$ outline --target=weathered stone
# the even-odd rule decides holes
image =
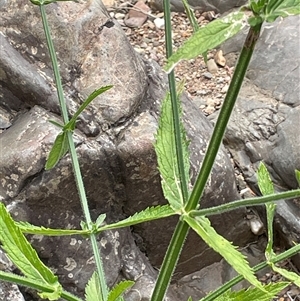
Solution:
[[[130,215],[151,206],[165,203],[160,184],[160,179],[156,164],[155,153],[153,149],[154,136],[157,125],[157,115],[159,108],[158,99],[164,98],[167,81],[155,63],[148,63],[150,83],[147,100],[143,104],[146,108],[141,107],[142,113],[138,115],[124,133],[119,136],[119,143],[117,147],[122,163],[121,167],[126,181],[125,187],[127,199],[124,209],[126,214]],[[221,148],[200,206],[207,207],[212,206],[239,198],[235,185],[234,173],[224,148]],[[192,181],[194,181],[203,158],[212,129],[206,118],[197,110],[195,106],[187,97],[183,96],[184,119],[190,144]],[[139,225],[133,228],[144,239],[143,243],[152,264],[156,266],[160,265],[167,247],[177,219],[176,217]],[[192,230],[187,241],[177,269],[177,278],[191,271],[195,271],[217,260],[219,256],[211,251],[198,237]],[[212,224],[224,235],[238,244],[243,244],[250,240],[252,236],[251,232],[243,218],[244,214],[242,210],[228,214],[212,217]],[[149,105],[151,112],[146,111]]]
[[[237,272],[223,259],[220,261],[212,264],[194,273],[185,276],[171,286],[177,296],[181,300],[186,300],[188,296],[192,296],[192,300],[199,300],[204,297],[209,293],[217,289],[222,285],[237,276]],[[247,259],[250,265],[253,266],[265,260],[264,252],[265,244],[265,239],[262,238],[257,242],[248,246],[241,251]],[[234,290],[240,290],[249,287],[249,282],[244,280],[233,287]],[[270,268],[266,268],[256,273],[260,277],[270,270]]]
[[[215,0],[189,0],[188,2],[192,8],[202,11],[214,11],[219,13],[223,13],[235,7],[237,7],[245,4],[246,0],[230,0],[225,1]],[[174,11],[184,11],[184,7],[181,0],[170,0],[171,10]],[[163,0],[154,0],[150,2],[152,7],[157,10],[162,11],[163,9]]]
[[[126,26],[131,27],[139,27],[143,25],[146,21],[148,17],[147,13],[148,14],[150,12],[150,8],[142,1],[138,1],[129,11],[127,17],[124,22],[125,22]]]
[[[259,194],[255,172],[258,167],[259,162],[263,160],[267,166],[274,181],[276,192],[298,187],[295,175],[295,169],[300,169],[300,137],[298,129],[300,128],[300,108],[299,87],[300,61],[299,50],[299,31],[300,21],[298,15],[278,20],[274,23],[265,25],[255,51],[247,73],[250,82],[245,84],[241,92],[234,111],[225,136],[226,144],[243,173],[246,181],[255,192]],[[285,246],[293,246],[293,242],[300,242],[299,217],[300,219],[299,200],[279,201],[277,208],[277,214],[275,220],[276,229],[280,235],[279,240],[285,242]],[[246,35],[242,34],[230,40],[222,47],[224,52],[239,51]],[[293,262],[300,269],[300,254]],[[260,211],[263,217],[264,213]]]
[[[262,89],[270,91],[272,96],[281,103],[284,103],[293,107],[300,105],[299,92],[299,63],[300,59],[299,55],[300,23],[298,16],[292,16],[282,19],[278,18],[274,23],[266,23],[263,27],[261,35],[255,49],[255,51],[248,70],[247,77],[256,85]],[[221,47],[226,55],[230,53],[240,51],[248,30],[246,27],[241,33],[230,39]],[[278,72],[278,66],[280,66],[280,72]]]
[[[142,100],[146,90],[146,74],[140,58],[135,55],[120,26],[112,21],[101,1],[95,0],[87,3],[75,4],[66,2],[46,7],[48,19],[60,65],[60,70],[65,87],[66,94],[70,112],[73,113],[80,103],[92,92],[102,86],[113,85],[112,89],[103,94],[92,103],[81,117],[85,121],[83,127],[82,122],[77,125],[86,134],[96,136],[99,131],[113,124],[123,121],[131,115]],[[1,7],[3,17],[0,21],[0,30],[6,38],[0,35],[1,55],[0,67],[2,71],[3,83],[18,97],[30,105],[38,104],[55,112],[59,112],[56,97],[56,91],[53,83],[51,65],[45,41],[39,9],[26,0],[21,1],[10,1]],[[89,124],[86,119],[93,119],[93,123]],[[9,47],[8,42],[16,48]]]
[[[17,285],[12,283],[4,282],[0,281],[0,300],[11,301],[24,301],[24,297],[21,293]],[[11,262],[6,256],[4,252],[0,248],[0,270],[3,271],[8,272],[12,272],[14,268]]]

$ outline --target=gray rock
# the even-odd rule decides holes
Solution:
[[[223,259],[220,261],[212,264],[198,271],[183,277],[171,286],[177,296],[181,300],[186,300],[187,296],[191,296],[193,300],[199,300],[204,297],[209,293],[214,291],[237,275],[236,271]],[[259,263],[265,260],[264,251],[265,244],[265,239],[261,237],[257,242],[249,245],[245,249],[240,250],[248,260],[250,266],[254,266]],[[234,290],[240,290],[249,287],[249,283],[244,279],[233,287]],[[260,277],[270,270],[270,268],[266,268],[256,273]]]
[[[300,24],[298,16],[292,16],[282,19],[278,18],[274,23],[265,23],[248,70],[247,77],[256,85],[262,89],[270,92],[273,97],[281,103],[285,103],[293,107],[300,105],[299,94],[299,62],[300,62],[298,41],[300,37]],[[223,54],[227,54],[240,51],[248,30],[246,27],[242,32],[226,42],[222,46]],[[280,72],[278,72],[278,66],[280,66]],[[262,66],[266,66],[264,69]]]
[[[215,0],[189,0],[188,2],[192,8],[202,11],[202,12],[207,11],[214,11],[219,13],[223,13],[235,7],[238,7],[245,4],[247,2],[244,0],[236,0],[228,1],[230,0],[225,1]],[[181,0],[171,0],[170,2],[172,12],[173,11],[184,11],[184,7]],[[163,1],[161,0],[153,0],[152,2],[152,6],[156,9],[162,11],[163,9]]]
[[[0,300],[11,301],[23,301],[25,300],[17,285],[12,283],[0,281]],[[0,270],[2,271],[9,272],[13,272],[14,268],[11,262],[7,257],[3,251],[4,250],[0,249]]]
[[[276,191],[282,191],[293,188],[297,188],[297,182],[295,178],[295,169],[300,169],[300,137],[299,133],[300,123],[299,76],[300,71],[299,42],[299,31],[300,21],[298,16],[294,16],[283,19],[278,19],[275,23],[265,25],[258,43],[248,70],[247,77],[250,81],[244,85],[239,97],[225,136],[226,144],[243,173],[245,179],[253,191],[259,194],[255,173],[258,167],[259,162],[263,160],[267,166],[275,185]],[[300,219],[299,200],[283,201],[278,203],[276,219],[276,229],[280,234],[278,239],[287,246],[293,246],[293,241],[300,242],[299,217]],[[242,34],[229,41],[222,47],[224,52],[238,51],[243,42],[245,36]],[[294,261],[295,265],[300,269],[300,254]],[[264,217],[264,213],[260,210],[261,216]]]

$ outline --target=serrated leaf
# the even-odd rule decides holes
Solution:
[[[273,264],[271,265],[273,270],[278,273],[285,277],[286,279],[292,282],[300,288],[300,275],[299,275],[295,273],[279,267],[275,266],[275,264]]]
[[[76,121],[78,117],[89,104],[98,96],[113,87],[112,85],[108,85],[100,88],[92,92],[85,101],[84,101],[71,119],[64,127],[65,130],[69,130],[73,131],[75,128]]]
[[[168,205],[166,205],[162,206],[150,207],[140,212],[135,213],[134,215],[116,223],[111,224],[103,226],[98,229],[98,233],[99,232],[110,229],[114,229],[131,226],[134,225],[145,222],[154,220],[171,216],[176,214],[172,208]]]
[[[177,154],[175,136],[174,123],[172,115],[172,107],[170,94],[168,93],[162,103],[161,113],[158,128],[156,135],[155,149],[157,157],[158,167],[162,180],[162,187],[165,198],[167,199],[174,210],[179,210],[185,206],[181,188],[179,170],[177,158]],[[185,178],[189,180],[189,171],[190,167],[189,158],[188,142],[186,138],[186,134],[182,123],[180,120],[180,128],[182,144],[182,149],[184,160],[184,166]],[[183,88],[183,84],[178,87],[177,103],[179,107],[180,115],[182,115],[179,99],[179,96],[182,92]]]
[[[247,16],[242,12],[234,12],[229,14],[224,17],[213,21],[198,30],[169,58],[165,67],[164,68],[167,73],[171,72],[174,67],[182,60],[188,60],[196,57],[216,47],[221,44],[228,39],[236,34],[240,31],[246,26],[247,22]]]
[[[273,251],[273,221],[275,213],[276,208],[276,204],[274,203],[267,203],[269,204],[265,204],[266,208],[267,216],[267,224],[268,238],[268,242],[266,248],[265,253],[267,260],[269,260],[275,255]],[[264,163],[262,161],[259,166],[258,173],[258,185],[262,194],[263,195],[267,195],[274,194],[275,190],[269,173]]]
[[[3,203],[0,203],[0,240],[2,244],[2,248],[5,250],[7,255],[19,270],[27,277],[37,282],[43,283],[46,286],[53,290],[53,292],[43,292],[41,294],[51,300],[55,300],[59,298],[62,290],[61,286],[53,272],[47,267],[43,263],[39,258],[35,250],[34,250],[21,231],[17,226],[6,209]]]
[[[293,15],[297,15],[300,14],[300,0],[269,0],[267,4],[266,9],[265,7],[263,18],[264,18],[266,22],[273,22],[279,17],[285,17]]]
[[[56,166],[56,165],[59,161],[67,152],[69,148],[69,146],[67,136],[67,132],[63,131],[65,132],[62,132],[57,136],[50,152],[47,159],[45,167],[45,170],[48,170]]]
[[[243,254],[237,250],[235,246],[223,237],[216,232],[214,228],[210,224],[209,218],[203,217],[199,217],[191,218],[190,216],[184,215],[183,218],[189,225],[210,247],[221,255],[235,270],[253,285],[259,289],[263,290],[261,283],[257,280],[252,269],[249,265]]]
[[[59,229],[48,228],[41,226],[41,227],[30,224],[31,223],[20,221],[22,222],[15,222],[15,224],[19,227],[22,232],[22,233],[49,236],[60,236],[81,235],[85,235],[90,233],[90,231],[88,230],[81,230],[71,229],[73,230]]]
[[[269,173],[264,163],[262,162],[260,162],[257,174],[258,176],[258,185],[262,195],[266,195],[273,194],[275,193],[273,184]]]
[[[300,171],[299,170],[295,170],[295,173],[296,179],[298,183],[298,187],[300,188]]]
[[[92,276],[88,282],[85,288],[85,295],[86,301],[103,301],[101,295],[101,291],[99,279],[98,275],[95,271]]]
[[[228,291],[213,300],[216,301],[269,301],[273,299],[276,295],[290,284],[289,282],[280,282],[278,283],[271,283],[267,285],[263,286],[263,287],[265,291],[260,290],[262,289],[254,288],[250,288],[246,290],[234,291]]]
[[[129,281],[129,280],[127,281],[123,281],[119,283],[115,286],[113,288],[110,292],[108,296],[108,297],[107,301],[115,301],[121,298],[118,298],[129,288],[134,284],[134,281]]]

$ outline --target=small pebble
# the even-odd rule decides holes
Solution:
[[[212,79],[213,77],[213,75],[209,72],[205,72],[203,75],[204,77],[208,79]]]
[[[121,13],[116,13],[114,17],[115,17],[115,19],[119,20],[120,19],[124,19],[125,18],[125,14]]]
[[[154,23],[157,29],[163,29],[164,27],[164,19],[160,18],[156,18],[154,21]]]
[[[207,64],[207,68],[210,73],[216,73],[218,71],[218,67],[214,60],[213,59],[209,59],[211,60],[208,60]]]

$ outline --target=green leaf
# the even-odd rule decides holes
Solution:
[[[118,298],[129,288],[134,284],[134,281],[123,281],[119,283],[110,291],[107,301],[115,301],[121,298]]]
[[[168,217],[176,214],[172,208],[168,205],[166,205],[162,206],[150,207],[140,212],[135,213],[134,215],[116,223],[110,224],[103,226],[98,229],[99,232],[110,229],[114,229],[131,226],[137,224],[162,218]]]
[[[193,301],[191,296],[190,296],[187,301]]]
[[[267,213],[267,223],[268,237],[268,241],[265,252],[266,258],[269,260],[275,255],[273,251],[273,221],[275,213],[276,208],[276,204],[274,203],[267,203],[269,204],[265,204]],[[258,173],[258,185],[262,194],[267,195],[274,194],[275,190],[269,173],[264,163],[262,161],[259,166]]]
[[[292,282],[300,288],[300,275],[295,273],[282,268],[280,268],[276,266],[272,262],[271,266],[274,271],[280,274],[286,278],[288,280]]]
[[[264,18],[266,22],[273,22],[279,17],[285,17],[293,15],[297,15],[300,14],[300,0],[270,0],[265,8],[263,18]]]
[[[61,129],[63,129],[63,125],[53,120],[49,120],[49,122],[58,127]]]
[[[298,183],[298,187],[300,188],[300,171],[299,170],[295,170],[295,173],[296,179]]]
[[[101,294],[100,284],[98,275],[95,271],[92,276],[88,282],[85,289],[85,295],[86,301],[106,301],[102,299]]]
[[[192,218],[187,215],[183,215],[182,217],[189,225],[210,247],[221,255],[235,270],[253,285],[259,289],[263,290],[261,283],[257,280],[252,269],[249,265],[244,255],[237,250],[235,246],[220,235],[219,235],[211,225],[209,219],[205,217],[198,217]]]
[[[45,166],[45,170],[48,170],[56,166],[56,165],[59,161],[67,152],[69,148],[69,146],[67,136],[67,132],[63,131],[65,132],[62,132],[57,136],[50,152]]]
[[[259,15],[262,11],[265,6],[267,1],[265,0],[251,0],[250,3],[250,7],[251,9],[254,13]]]
[[[22,222],[15,222],[15,223],[20,229],[23,233],[50,236],[60,236],[81,235],[85,235],[90,233],[91,232],[87,229],[83,230],[78,230],[74,229],[70,230],[62,229],[56,229],[48,228],[41,226],[41,227],[30,224],[31,223],[20,221]]]
[[[247,19],[246,15],[242,12],[233,12],[220,19],[217,19],[211,22],[204,27],[201,28],[195,33],[169,58],[165,67],[164,68],[168,74],[181,60],[188,60],[197,57],[197,56],[206,52],[209,50],[214,48],[221,44],[228,39],[236,34],[240,31],[245,27],[247,23]]]
[[[100,215],[99,215],[97,219],[95,224],[98,229],[103,223],[106,217],[106,214],[102,214]]]
[[[262,195],[266,195],[273,194],[275,193],[273,184],[268,171],[264,163],[262,162],[261,161],[258,170],[258,185]]]
[[[188,1],[186,0],[182,0],[183,5],[187,16],[192,27],[194,32],[198,31],[199,30],[199,26],[193,10],[188,3]]]
[[[273,298],[291,283],[287,282],[280,282],[278,283],[271,283],[267,285],[263,286],[263,287],[265,291],[260,290],[262,289],[254,288],[250,288],[246,290],[234,291],[228,291],[216,298],[214,301],[265,301],[269,301]]]
[[[158,166],[162,180],[162,187],[165,197],[169,202],[171,206],[174,210],[181,210],[185,205],[181,189],[179,170],[177,158],[176,144],[174,130],[174,121],[172,115],[172,106],[169,92],[163,101],[161,111],[158,128],[156,135],[155,151],[156,151]],[[186,138],[186,134],[182,122],[180,122],[180,128],[184,161],[184,166],[185,178],[189,179],[189,171],[190,167],[189,158],[188,142]],[[178,99],[183,89],[183,84],[182,83],[178,88]],[[182,116],[181,107],[180,106],[179,111]],[[179,107],[180,105],[179,99],[177,103]]]
[[[59,298],[61,294],[62,288],[56,277],[49,268],[45,266],[38,256],[36,252],[32,247],[7,211],[3,203],[0,203],[0,240],[2,244],[2,248],[5,250],[8,257],[23,274],[27,277],[38,282],[40,282],[49,287],[54,292],[44,292],[40,293],[41,296],[50,300],[55,300]]]
[[[73,131],[75,129],[76,121],[78,117],[89,104],[98,96],[113,87],[112,85],[108,85],[100,88],[92,92],[88,97],[81,105],[74,115],[71,119],[64,127],[65,130],[69,130]]]

